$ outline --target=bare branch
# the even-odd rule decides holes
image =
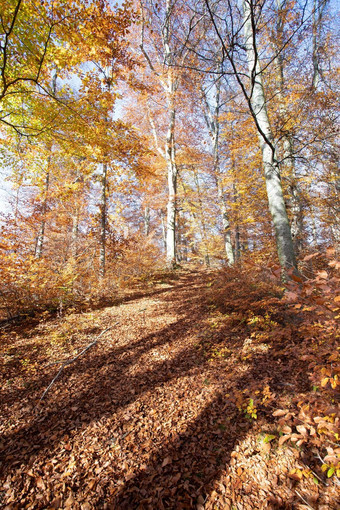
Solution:
[[[109,330],[113,327],[119,323],[117,321],[114,325],[109,327],[104,330],[98,335],[96,339],[89,344],[78,354],[73,358],[63,363],[59,370],[57,374],[52,380],[51,382],[45,390],[38,402],[39,403],[43,400],[50,389],[59,377],[65,367],[69,365],[78,359],[84,354],[92,347],[97,344],[98,340]]]

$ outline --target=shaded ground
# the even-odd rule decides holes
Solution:
[[[83,510],[98,509],[283,509],[304,508],[337,509],[336,486],[320,478],[320,483],[309,477],[298,480],[288,474],[295,468],[308,467],[309,458],[300,448],[278,444],[279,435],[272,414],[282,400],[288,404],[295,394],[309,391],[310,385],[306,376],[308,365],[294,343],[293,333],[298,324],[292,324],[290,335],[286,327],[280,337],[277,324],[275,338],[252,345],[248,325],[216,310],[208,295],[214,280],[213,272],[181,272],[178,279],[168,282],[156,282],[143,294],[128,298],[120,304],[23,327],[17,326],[6,332],[2,345],[3,357],[1,396],[2,489],[0,503],[7,509],[79,508]],[[59,369],[60,361],[73,357],[102,331],[116,323],[83,357],[67,367],[40,404],[38,399]],[[247,393],[250,386],[261,395],[263,404],[252,418],[249,406],[251,395]],[[288,355],[290,345],[294,345],[294,355]]]

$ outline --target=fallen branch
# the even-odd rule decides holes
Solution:
[[[296,490],[295,491],[295,492],[298,496],[310,510],[314,510],[315,509],[311,506],[310,505],[306,499]]]
[[[59,377],[64,368],[72,363],[82,356],[86,352],[97,343],[104,333],[111,329],[115,325],[119,323],[117,321],[117,323],[110,327],[102,331],[96,338],[96,339],[89,344],[78,354],[73,358],[64,362],[60,368],[58,372],[51,382],[45,390],[43,394],[39,400],[39,403],[43,400],[50,389],[55,382]]]

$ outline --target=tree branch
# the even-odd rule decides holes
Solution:
[[[52,380],[51,382],[45,390],[38,402],[39,403],[43,400],[50,389],[59,377],[65,367],[69,365],[78,359],[84,354],[92,347],[97,344],[98,340],[109,330],[114,326],[118,324],[118,322],[117,321],[114,325],[104,330],[98,335],[96,339],[89,344],[78,354],[73,358],[64,362],[60,368],[57,374]]]

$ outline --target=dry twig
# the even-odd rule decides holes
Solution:
[[[295,492],[300,498],[303,502],[310,510],[314,510],[314,508],[310,506],[306,499],[296,490],[295,491]]]
[[[78,354],[73,358],[64,362],[60,368],[57,374],[52,380],[51,382],[45,390],[40,399],[39,398],[39,403],[43,400],[50,389],[55,382],[59,377],[64,368],[72,363],[82,356],[86,352],[97,343],[104,333],[111,329],[115,325],[119,323],[117,321],[117,323],[110,327],[102,331],[96,338],[96,339],[89,344]]]

